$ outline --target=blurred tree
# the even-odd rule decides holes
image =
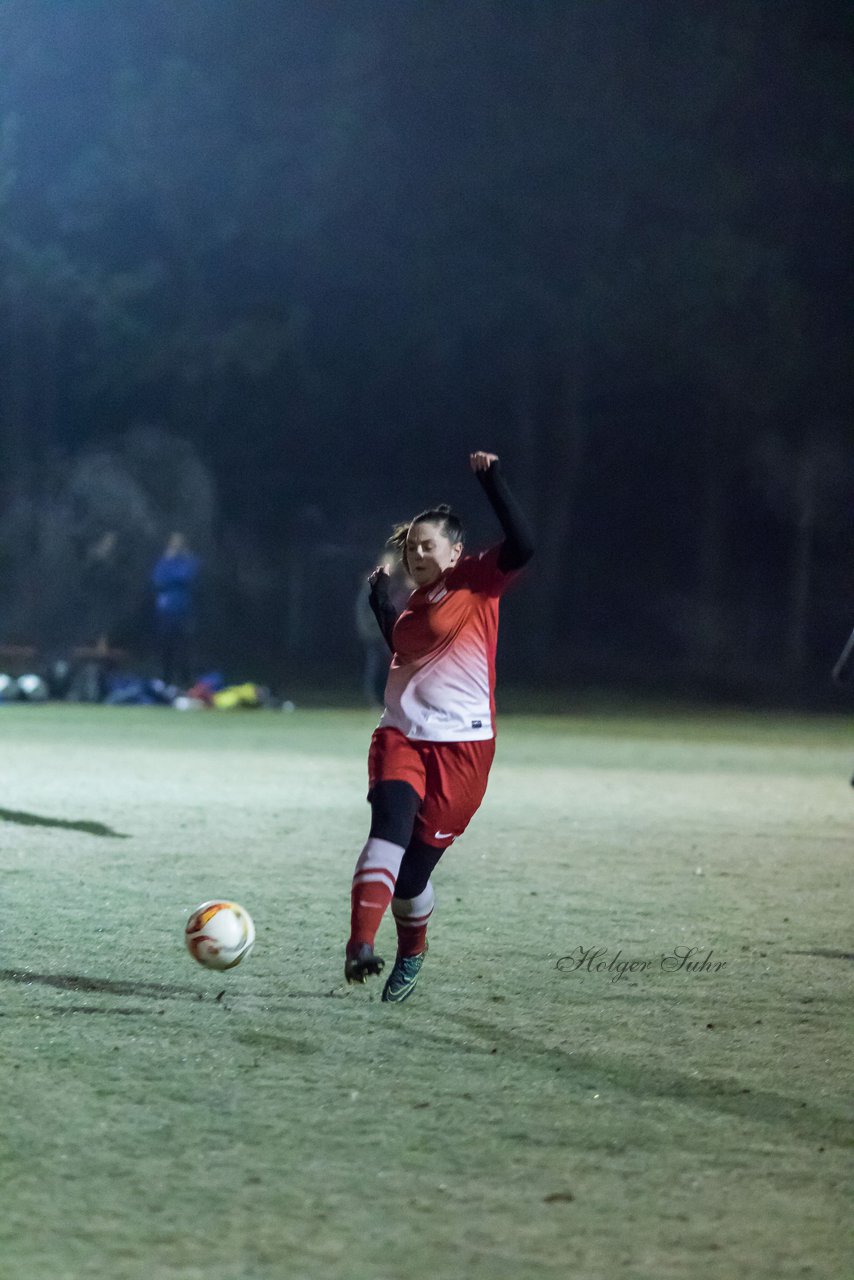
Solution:
[[[51,6],[11,4],[2,16],[2,62],[9,120],[3,216],[7,249],[15,247],[36,266],[62,261],[79,286],[72,303],[87,322],[72,359],[61,359],[44,340],[25,344],[46,353],[64,386],[63,410],[75,412],[78,433],[101,427],[90,420],[93,403],[111,414],[158,413],[214,451],[228,445],[235,401],[252,429],[270,432],[268,401],[284,379],[295,398],[312,392],[312,357],[305,344],[305,301],[291,284],[306,238],[320,236],[330,207],[338,202],[349,134],[357,125],[365,53],[355,37],[343,43],[339,24],[318,24],[311,4],[293,5],[289,24],[261,22],[267,4],[257,4],[256,23],[242,24],[227,6],[212,8],[203,0],[180,6],[153,3],[145,21],[132,5]],[[32,362],[10,356],[14,387],[44,385]],[[50,131],[58,97],[70,106],[58,129],[64,148],[42,137]],[[45,339],[53,306],[35,312],[36,338]],[[46,274],[33,297],[55,299]],[[85,49],[88,41],[99,52],[95,63]]]
[[[845,411],[845,215],[852,177],[842,141],[847,67],[841,6],[727,0],[702,14],[678,0],[629,7],[620,0],[475,0],[469,5],[388,0],[332,11],[309,0],[247,5],[92,0],[84,5],[8,0],[0,9],[0,496],[24,495],[17,510],[41,510],[46,463],[58,448],[78,458],[142,417],[188,439],[216,473],[229,542],[266,558],[254,577],[271,582],[286,566],[296,511],[307,504],[350,530],[396,515],[441,483],[472,444],[505,453],[539,527],[540,553],[528,585],[539,659],[563,666],[592,587],[604,600],[633,575],[666,598],[693,531],[695,571],[689,606],[692,660],[699,669],[729,660],[734,602],[746,584],[734,534],[751,454],[749,437],[777,426],[793,402],[821,405],[812,421],[840,420]],[[679,510],[656,511],[656,493],[679,494]],[[774,564],[773,529],[756,553]],[[621,537],[602,537],[606,519]]]

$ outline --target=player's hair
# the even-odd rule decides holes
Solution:
[[[414,524],[425,523],[435,523],[439,526],[443,535],[447,537],[452,544],[463,543],[465,539],[464,528],[461,520],[447,504],[441,504],[420,513],[408,521],[395,525],[386,545],[399,555],[405,568],[409,568],[406,558],[406,545],[409,529]]]

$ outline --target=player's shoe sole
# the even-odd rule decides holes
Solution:
[[[347,956],[345,960],[345,978],[348,983],[364,983],[367,977],[380,974],[385,965],[384,959],[374,953],[372,947],[368,944],[363,944],[355,954]]]
[[[424,952],[412,957],[397,957],[384,987],[381,998],[383,1002],[402,1002],[410,997],[416,985],[427,951],[426,945]]]

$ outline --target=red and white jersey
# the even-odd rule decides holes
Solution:
[[[434,584],[414,590],[393,630],[394,653],[385,692],[385,707],[379,727],[395,727],[408,738],[429,741],[473,741],[494,738],[494,695],[499,599],[518,571],[502,572],[497,565],[499,545],[478,555],[463,557]]]

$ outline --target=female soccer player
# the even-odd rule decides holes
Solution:
[[[360,983],[383,969],[384,960],[374,952],[374,940],[384,912],[391,901],[398,937],[397,958],[383,989],[382,1001],[399,1002],[411,996],[427,950],[427,927],[435,901],[430,876],[446,848],[463,833],[483,799],[495,748],[494,691],[499,598],[533,553],[531,533],[501,474],[498,456],[475,451],[469,461],[501,523],[504,541],[477,556],[463,556],[463,525],[446,505],[428,509],[394,531],[388,545],[398,548],[415,588],[399,616],[388,598],[388,567],[382,566],[371,575],[371,604],[393,656],[385,693],[385,707],[369,748],[369,800],[373,812],[369,836],[356,864],[351,891],[351,935],[346,948],[345,978]]]

